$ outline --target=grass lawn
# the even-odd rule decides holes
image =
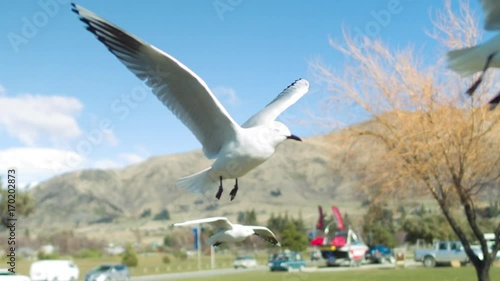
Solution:
[[[443,267],[433,268],[426,268],[420,267],[401,269],[364,269],[348,271],[326,272],[276,272],[262,271],[238,273],[237,269],[234,274],[230,274],[218,276],[208,276],[205,278],[181,279],[188,281],[200,280],[213,281],[230,281],[234,280],[243,281],[269,281],[273,280],[286,281],[328,281],[332,280],[349,281],[394,281],[398,280],[411,281],[472,281],[476,280],[475,271],[471,265],[460,268]],[[196,271],[198,268],[198,260],[196,256],[183,261],[175,260],[171,263],[167,265],[163,264],[161,259],[163,255],[157,254],[148,254],[147,256],[139,255],[139,266],[131,269],[132,276],[159,274],[187,271]],[[104,257],[100,258],[76,259],[74,261],[80,269],[80,280],[83,280],[84,274],[88,272],[91,268],[103,263],[120,263],[120,257]],[[216,268],[231,268],[234,257],[233,255],[216,255]],[[20,274],[29,275],[29,269],[31,262],[24,260],[20,260],[16,265],[16,272]],[[490,270],[491,281],[500,281],[500,267],[497,265]],[[210,268],[210,257],[203,256],[201,262],[201,269],[205,270]],[[267,256],[263,255],[257,257],[259,264],[263,265],[267,263]]]
[[[172,273],[177,272],[194,271],[198,270],[198,260],[197,256],[191,257],[185,260],[173,260],[168,264],[164,264],[162,260],[163,254],[151,253],[146,255],[142,254],[138,254],[139,262],[137,267],[130,268],[131,274],[133,276]],[[110,263],[121,263],[121,257],[116,256],[114,257],[109,257],[89,258],[81,259],[77,258],[73,259],[74,263],[78,266],[80,273],[80,279],[82,280],[85,274],[93,268],[101,264]],[[217,254],[215,261],[216,268],[231,268],[235,255],[229,255]],[[16,273],[30,276],[29,275],[29,270],[32,262],[30,261],[21,259],[16,262]],[[202,256],[200,265],[200,269],[205,270],[210,269],[210,256]],[[259,264],[267,264],[267,255],[258,255],[256,258]],[[4,259],[0,259],[1,264],[5,263]],[[59,259],[72,259],[62,257]]]
[[[234,280],[243,281],[270,281],[274,280],[285,281],[329,281],[333,280],[346,281],[472,281],[476,280],[474,267],[468,266],[461,268],[442,267],[434,268],[424,268],[420,267],[416,268],[398,269],[381,269],[359,270],[332,272],[271,272],[267,271],[259,272],[252,272],[208,277],[204,278],[182,279],[184,281],[193,281],[197,280],[214,281],[230,281]],[[490,273],[491,281],[500,281],[500,268],[496,267],[491,269]]]

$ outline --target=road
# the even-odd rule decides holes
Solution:
[[[257,266],[259,267],[248,269],[237,269],[231,268],[210,270],[206,270],[187,272],[173,273],[154,275],[132,277],[130,281],[157,281],[172,280],[190,278],[204,277],[225,275],[230,274],[234,274],[246,272],[257,271],[265,271],[269,270],[267,266]],[[394,267],[394,265],[388,264],[369,264],[358,267],[310,267],[303,270],[306,272],[324,272],[337,271],[360,270],[366,270],[380,268],[389,268]],[[407,266],[417,266],[421,263],[416,263],[412,261],[408,262],[407,260]]]
[[[188,272],[172,273],[155,275],[141,276],[131,278],[132,281],[158,281],[180,279],[202,277],[217,276],[231,274],[246,272],[255,271],[261,271],[268,270],[268,266],[259,266],[254,268],[248,269],[239,269],[229,268],[223,269],[205,270]]]

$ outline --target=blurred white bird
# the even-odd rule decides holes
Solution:
[[[455,71],[463,77],[482,71],[480,76],[467,91],[467,94],[472,95],[483,80],[484,74],[489,67],[500,68],[500,34],[498,34],[484,43],[473,47],[450,51],[447,54],[449,68]],[[489,31],[498,30],[500,29],[500,1],[496,0],[479,0],[485,14],[485,29]],[[499,92],[489,103],[493,109],[500,101],[500,93]]]
[[[235,185],[230,193],[231,201],[235,197],[238,190],[238,179],[271,157],[280,143],[287,139],[302,141],[299,137],[293,135],[283,123],[275,121],[276,117],[303,96],[309,90],[309,83],[303,79],[298,79],[285,89],[270,103],[241,126],[235,122],[213,94],[204,81],[188,68],[168,54],[134,36],[76,4],[72,4],[73,10],[87,26],[87,30],[93,33],[126,67],[147,84],[162,103],[174,113],[191,131],[202,144],[204,153],[207,158],[216,160],[211,167],[195,174],[178,180],[176,185],[192,192],[204,193],[219,181],[219,189],[215,195],[218,200],[223,192],[222,179],[235,179]]]
[[[179,226],[194,225],[206,223],[209,224],[216,229],[216,233],[207,239],[207,244],[215,246],[218,246],[222,243],[240,242],[253,235],[257,235],[264,240],[276,246],[281,246],[273,232],[266,227],[260,226],[249,226],[238,224],[232,224],[226,217],[213,217],[211,218],[207,218],[195,220],[172,224],[172,226]]]

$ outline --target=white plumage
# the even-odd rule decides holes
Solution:
[[[215,246],[218,246],[222,243],[227,243],[240,242],[252,235],[256,235],[268,242],[276,246],[281,246],[273,232],[266,227],[260,226],[249,226],[238,224],[232,224],[226,217],[213,217],[211,218],[207,218],[194,220],[172,224],[172,226],[182,226],[202,224],[209,224],[216,229],[216,233],[207,239],[207,244]]]
[[[187,67],[170,55],[132,35],[80,6],[73,4],[73,11],[77,13],[90,31],[132,72],[149,86],[160,101],[176,115],[192,132],[202,145],[205,156],[210,159],[215,159],[214,163],[207,169],[195,174],[178,180],[177,185],[192,192],[204,193],[209,189],[220,183],[216,198],[220,198],[222,191],[222,179],[236,179],[236,184],[230,195],[233,201],[238,189],[238,178],[244,175],[268,159],[274,152],[277,146],[286,139],[300,140],[282,123],[275,121],[276,117],[303,96],[309,90],[309,83],[303,79],[297,80],[289,86],[275,99],[241,126],[236,123],[216,98],[203,80]]]
[[[450,51],[447,54],[449,68],[455,71],[463,77],[473,74],[480,71],[483,71],[481,75],[467,91],[468,95],[472,95],[482,81],[484,73],[489,67],[500,68],[500,34],[497,35],[485,42],[476,46]],[[500,29],[500,1],[496,0],[479,0],[485,14],[485,29],[491,31]],[[492,110],[500,101],[500,92],[494,98],[489,101]]]
[[[467,76],[482,70],[486,64],[488,56],[500,51],[500,33],[489,40],[481,44],[472,47],[449,51],[447,55],[448,57],[448,66],[462,76]],[[500,1],[496,0],[479,0],[485,14],[485,29],[491,31],[500,29]],[[490,63],[489,67],[500,67],[500,55],[494,55]]]

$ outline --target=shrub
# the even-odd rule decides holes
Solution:
[[[186,260],[187,258],[187,253],[186,253],[183,251],[175,249],[172,254],[175,255],[173,256],[180,260]]]
[[[102,255],[101,251],[97,249],[84,248],[86,249],[82,249],[75,254],[75,257],[82,258],[92,258],[101,257]]]
[[[37,256],[39,260],[47,260],[58,259],[59,257],[57,253],[50,253],[46,254],[42,252],[39,252]]]
[[[128,244],[122,257],[122,264],[126,265],[129,267],[134,267],[138,265],[138,260],[137,255],[135,251],[132,247],[132,245]]]
[[[164,257],[163,255],[162,262],[165,264],[169,264],[171,261],[170,257],[166,255]]]
[[[163,245],[167,247],[173,247],[175,243],[175,242],[174,238],[170,235],[166,235],[163,240]]]
[[[154,216],[153,220],[170,220],[170,216],[168,210],[166,209],[162,209],[159,213]]]

